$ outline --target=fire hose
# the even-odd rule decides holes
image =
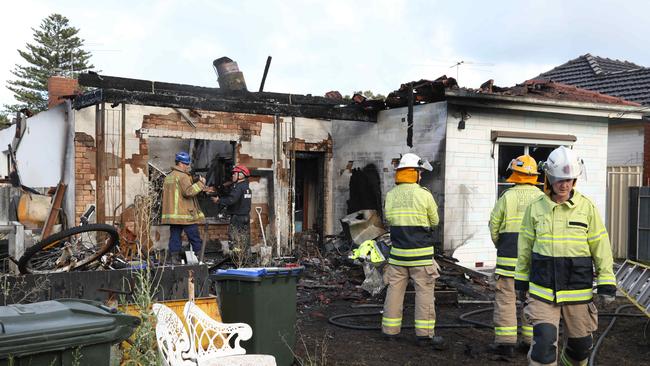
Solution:
[[[589,360],[589,366],[594,366],[597,353],[605,338],[619,317],[645,317],[644,314],[621,313],[621,311],[634,306],[627,304],[617,308],[614,313],[599,313],[598,317],[612,317],[608,326],[599,337],[591,353]],[[477,320],[469,319],[471,316],[495,310],[493,306],[488,308],[479,309],[461,314],[457,319],[462,323],[456,323],[436,324],[436,329],[461,328],[493,328],[492,324],[485,323]],[[336,315],[329,318],[328,322],[333,325],[349,329],[362,330],[381,330],[381,325],[360,325],[350,324],[340,321],[343,319],[357,317],[362,317],[382,315],[384,311],[378,311],[374,312],[350,313]],[[382,304],[367,304],[362,308],[383,308]],[[412,329],[415,325],[402,325],[401,329]]]

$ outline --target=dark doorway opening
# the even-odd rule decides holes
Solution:
[[[295,209],[294,213],[295,233],[311,231],[318,233],[321,239],[323,233],[324,183],[324,158],[323,153],[303,152],[296,152],[295,198]]]

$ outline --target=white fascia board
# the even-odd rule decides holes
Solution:
[[[644,114],[650,114],[650,107],[644,106],[630,106],[566,101],[532,98],[528,97],[496,95],[492,94],[471,93],[459,91],[446,91],[446,97],[449,104],[488,108],[528,111],[597,117],[603,117],[611,119],[622,119],[639,120],[643,118]]]
[[[572,141],[563,140],[541,139],[514,138],[510,137],[499,137],[493,142],[497,143],[514,144],[520,144],[524,143],[528,145],[545,146],[571,146],[575,143]]]

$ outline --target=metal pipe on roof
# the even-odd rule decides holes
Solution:
[[[218,81],[220,88],[228,90],[241,90],[246,91],[247,89],[243,74],[239,69],[237,63],[228,57],[221,57],[213,61],[213,66],[218,76]]]

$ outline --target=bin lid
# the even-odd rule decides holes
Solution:
[[[41,302],[30,304],[17,304],[5,306],[0,306],[0,356],[9,355],[17,356],[44,352],[54,349],[69,348],[99,343],[115,343],[127,338],[140,323],[140,318],[121,313],[109,308],[98,302],[86,300],[59,300]]]
[[[255,268],[221,269],[214,271],[211,277],[217,280],[225,280],[230,279],[260,281],[262,278],[288,276],[298,276],[304,269],[304,267],[257,267]]]

